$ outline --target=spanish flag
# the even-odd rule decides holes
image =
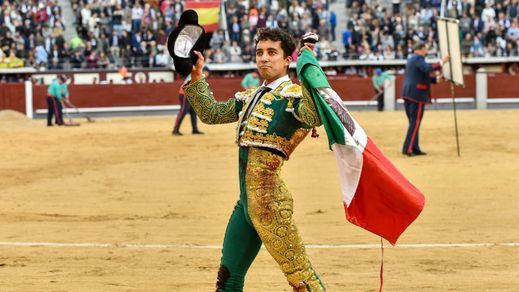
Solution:
[[[206,32],[211,32],[217,30],[219,27],[220,7],[221,1],[215,1],[211,0],[207,1],[201,1],[185,0],[185,10],[190,9],[194,10],[197,12],[199,19],[199,24],[204,27]]]

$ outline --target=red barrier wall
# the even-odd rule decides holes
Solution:
[[[342,99],[346,101],[369,100],[375,95],[373,84],[371,78],[353,77],[330,77],[329,82],[331,86],[339,95]]]
[[[95,85],[69,85],[68,88],[72,102],[78,107],[100,107],[133,106],[172,105],[179,104],[178,93],[181,85],[181,81],[177,81],[173,83],[159,83],[137,84],[115,85],[111,84]],[[356,77],[354,78],[330,78],[330,84],[336,91],[341,93],[343,100],[369,100],[374,94],[370,79]],[[237,91],[241,90],[241,78],[214,78],[208,80],[214,95],[217,100],[224,101],[234,96]],[[35,85],[33,88],[34,104],[34,109],[42,109],[46,108],[46,101],[45,99],[48,86],[42,85]]]
[[[179,103],[178,98],[178,92],[180,85],[179,81],[174,83],[158,83],[138,84],[116,85],[69,85],[68,88],[72,103],[78,107],[105,107],[128,106],[174,105]],[[42,85],[34,85],[33,90],[34,109],[46,109],[46,95],[48,86]]]
[[[71,97],[71,101],[80,108],[95,107],[140,106],[167,105],[179,105],[178,92],[182,81],[177,81],[172,83],[156,83],[117,85],[112,84],[100,85],[69,85],[68,87]],[[374,95],[371,78],[351,77],[329,77],[330,84],[345,101],[370,100]],[[488,98],[502,98],[519,97],[519,75],[490,74],[488,80]],[[0,109],[11,109],[25,113],[25,92],[23,83],[5,83],[0,85]],[[241,89],[241,78],[210,78],[209,82],[214,95],[218,100],[223,101],[234,96],[235,92]],[[465,88],[455,87],[455,97],[475,97],[475,75],[465,75]],[[46,92],[48,87],[44,85],[33,85],[34,109],[46,109]],[[432,86],[431,94],[433,98],[450,98],[450,85],[447,81]],[[400,99],[403,80],[403,75],[397,75],[396,80],[396,97]]]
[[[371,79],[358,77],[329,77],[329,83],[336,92],[340,93],[342,98],[345,100],[368,100],[375,95]],[[220,100],[226,100],[234,95],[237,91],[242,90],[241,85],[241,78],[229,78],[227,79],[209,79],[209,83],[216,98]],[[297,79],[292,81],[298,83]]]
[[[519,97],[519,75],[497,74],[488,74],[488,98],[514,98]]]
[[[455,97],[475,97],[475,75],[465,75],[464,77],[465,87],[455,86]],[[442,98],[451,98],[450,86],[449,82],[443,81],[437,84],[432,84],[431,89],[431,98],[435,99]],[[401,98],[402,89],[404,77],[403,75],[398,75],[396,81],[396,98]]]
[[[18,111],[25,114],[25,83],[2,83],[0,86],[0,110],[6,110],[6,109]]]

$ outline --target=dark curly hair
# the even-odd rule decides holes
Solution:
[[[273,41],[281,41],[281,47],[283,51],[285,58],[292,55],[296,48],[296,44],[294,39],[289,33],[284,30],[277,28],[272,29],[270,28],[261,28],[258,32],[255,38],[255,46],[257,47],[258,41],[264,41],[268,40]]]

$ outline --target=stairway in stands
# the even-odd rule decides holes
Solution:
[[[62,11],[62,21],[66,28],[64,33],[64,37],[67,42],[69,42],[77,33],[76,28],[74,22],[75,19],[74,12],[72,9],[71,1],[69,0],[58,0],[58,5],[61,7]]]

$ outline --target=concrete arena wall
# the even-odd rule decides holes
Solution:
[[[97,107],[139,106],[179,105],[178,92],[182,82],[180,80],[168,83],[115,84],[79,85],[72,84],[68,86],[72,102],[78,107],[82,108]],[[371,78],[367,78],[343,76],[333,76],[329,78],[330,84],[341,96],[346,101],[366,101],[371,99],[374,95]],[[488,98],[510,98],[519,97],[519,75],[497,74],[490,73],[488,77]],[[0,109],[10,109],[25,113],[25,91],[23,83],[5,83],[0,86]],[[210,78],[209,82],[212,90],[217,100],[222,101],[234,96],[235,91],[241,90],[241,78]],[[33,85],[33,110],[46,109],[46,85]],[[465,88],[455,87],[456,97],[475,97],[475,75],[465,75]],[[432,86],[431,98],[450,98],[450,84],[445,82]],[[399,99],[403,81],[403,76],[399,74],[396,78],[396,97]]]

